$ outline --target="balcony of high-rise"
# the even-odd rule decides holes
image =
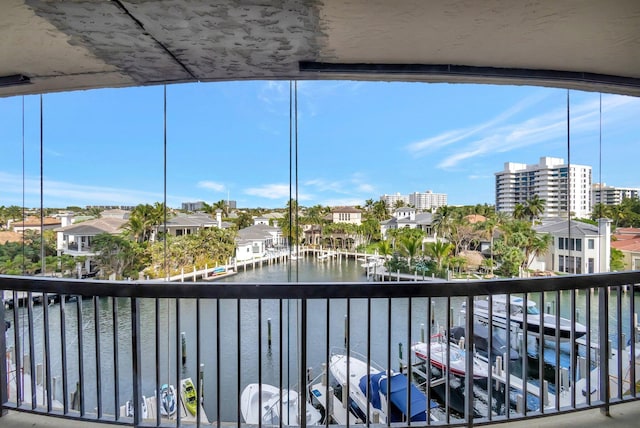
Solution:
[[[640,275],[637,270],[575,275],[614,257],[604,253],[588,258],[567,250],[561,266],[546,263],[531,229],[542,222],[532,211],[515,221],[512,214],[536,192],[548,187],[547,210],[573,221],[567,189],[590,176],[550,167],[537,172],[515,170],[549,156],[592,167],[592,177],[634,188],[640,93],[640,5],[633,1],[513,2],[339,0],[283,1],[131,0],[103,1],[5,0],[0,18],[0,314],[5,328],[0,345],[0,426],[10,428],[33,426],[304,426],[634,426],[640,414],[638,312]],[[407,194],[426,185],[447,194],[449,207],[433,213],[434,237],[418,233],[427,223],[410,223],[382,238],[381,224],[391,218],[375,196],[398,191]],[[65,230],[44,231],[44,217],[74,218],[93,250],[89,255],[65,240]],[[104,207],[126,207],[136,214],[115,231],[106,232],[89,219],[106,219]],[[347,207],[363,215],[364,227],[329,222],[330,207]],[[42,234],[11,231],[11,223],[33,214],[42,219]],[[174,218],[195,222],[189,233],[165,234]],[[184,201],[205,201],[194,214],[180,207]],[[509,161],[514,171],[499,173]]]

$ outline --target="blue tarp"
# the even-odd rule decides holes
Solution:
[[[427,399],[426,395],[422,392],[412,383],[408,383],[407,377],[403,374],[398,373],[391,376],[390,392],[391,414],[389,416],[392,422],[402,422],[407,410],[407,385],[410,385],[411,411],[411,421],[426,421],[426,405]],[[371,395],[370,399],[372,407],[381,410],[380,392],[386,397],[387,391],[387,377],[385,372],[378,372],[380,373],[370,375]],[[366,395],[367,381],[367,376],[363,376],[360,380],[359,385],[362,392]],[[431,402],[431,408],[437,407],[437,403]]]

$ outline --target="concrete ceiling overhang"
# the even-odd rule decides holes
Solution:
[[[520,2],[509,0],[456,0],[440,1],[410,0],[275,0],[271,1],[209,0],[2,0],[0,19],[0,96],[95,88],[134,86],[184,82],[256,79],[320,79],[399,80],[435,82],[464,82],[553,86],[640,96],[640,0],[531,0]],[[11,85],[12,75],[29,83]]]

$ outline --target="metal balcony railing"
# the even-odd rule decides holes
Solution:
[[[227,424],[286,425],[344,425],[377,424],[469,426],[596,407],[607,408],[615,403],[637,399],[640,375],[636,305],[640,271],[609,274],[463,282],[299,283],[240,284],[216,283],[116,282],[0,276],[0,288],[13,298],[13,306],[0,305],[0,315],[9,323],[0,341],[0,396],[3,408],[68,418],[136,426]],[[32,295],[43,293],[40,303],[33,303]]]

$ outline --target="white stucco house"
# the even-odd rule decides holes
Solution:
[[[533,227],[538,234],[549,234],[553,238],[547,253],[536,258],[529,267],[536,270],[561,272],[575,274],[610,272],[611,234],[611,219],[599,219],[597,226],[573,220],[555,218],[546,220],[540,225]]]
[[[217,210],[215,219],[208,214],[203,213],[187,214],[180,214],[167,220],[166,228],[164,224],[158,226],[159,233],[163,233],[166,229],[167,234],[171,236],[178,236],[189,235],[198,233],[202,229],[212,228],[216,227],[221,229],[225,229],[231,227],[232,223],[222,221],[222,215],[220,210]]]
[[[383,239],[387,239],[387,232],[392,229],[410,228],[411,229],[419,229],[425,232],[425,242],[435,241],[436,237],[432,226],[433,220],[433,214],[428,212],[421,212],[411,207],[400,207],[393,212],[390,219],[380,222],[381,232]]]
[[[97,254],[92,247],[93,239],[98,235],[106,233],[117,235],[123,232],[123,228],[126,224],[128,220],[116,217],[107,217],[88,220],[68,225],[54,229],[57,239],[57,245],[56,247],[58,255],[66,254],[75,257],[86,257],[84,267],[78,266],[78,275],[91,272],[91,258]]]
[[[286,245],[286,238],[282,236],[281,228],[270,226],[263,224],[258,224],[239,230],[236,240],[236,261],[245,261],[260,257],[264,257],[269,251]]]
[[[346,206],[341,207],[336,207],[332,209],[331,214],[331,219],[333,223],[348,223],[358,225],[362,225],[362,211],[354,207]]]

